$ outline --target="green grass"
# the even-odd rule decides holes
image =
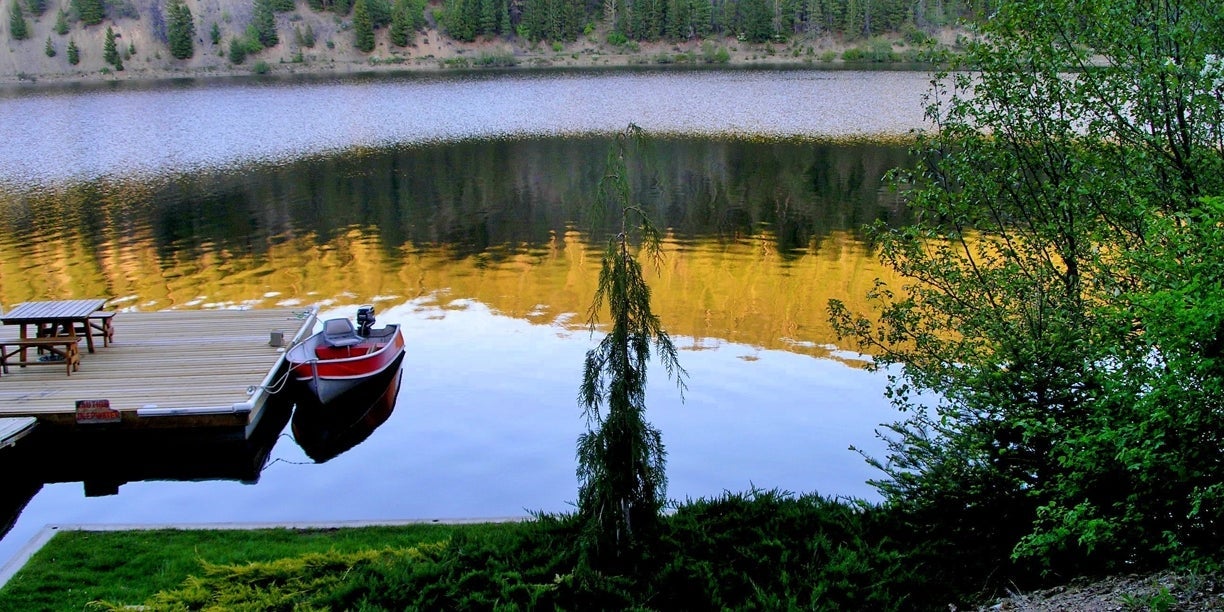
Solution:
[[[112,603],[139,604],[161,591],[177,588],[190,576],[202,573],[202,560],[215,565],[272,561],[311,553],[350,552],[403,548],[450,540],[459,534],[474,538],[513,537],[524,525],[510,524],[424,525],[316,530],[273,529],[249,531],[215,530],[166,530],[101,532],[65,531],[52,538],[0,592],[0,610],[80,610],[90,602],[104,600]]]
[[[599,572],[584,563],[582,540],[588,537],[576,515],[546,516],[522,523],[438,525],[320,530],[65,532],[55,536],[0,592],[0,610],[42,610],[119,609],[140,604],[150,609],[282,610],[518,609],[682,609],[924,610],[980,600],[998,562],[949,553],[946,543],[929,541],[930,534],[915,531],[905,518],[886,508],[818,496],[759,490],[687,502],[665,517],[657,532],[639,533],[614,572]]]

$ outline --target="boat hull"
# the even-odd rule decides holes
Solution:
[[[325,344],[321,333],[312,336],[290,350],[287,356],[290,366],[290,376],[300,398],[304,397],[323,405],[331,404],[369,380],[378,377],[400,362],[405,351],[405,345],[398,325],[389,325],[383,328],[371,330],[370,335],[357,345],[339,348],[330,347]]]

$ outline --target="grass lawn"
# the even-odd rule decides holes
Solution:
[[[92,601],[102,600],[122,604],[139,604],[156,592],[179,587],[188,576],[201,574],[202,560],[212,564],[236,564],[275,560],[316,552],[352,552],[407,547],[448,540],[460,533],[476,538],[512,537],[522,526],[516,523],[485,523],[457,525],[426,524],[406,526],[295,530],[290,529],[234,530],[168,530],[103,532],[67,531],[56,534],[0,591],[0,610],[79,610]]]

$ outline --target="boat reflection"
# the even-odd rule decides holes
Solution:
[[[378,375],[369,379],[327,404],[322,404],[310,394],[301,394],[297,399],[291,426],[294,437],[307,456],[318,463],[323,463],[349,450],[368,438],[374,430],[387,421],[395,407],[402,377],[403,352],[392,365]]]

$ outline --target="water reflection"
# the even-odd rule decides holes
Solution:
[[[584,355],[596,342],[583,325],[597,280],[604,228],[586,213],[609,142],[601,137],[581,137],[386,147],[277,163],[137,180],[103,179],[36,189],[0,189],[0,303],[109,294],[116,307],[140,310],[323,305],[322,318],[353,316],[357,303],[377,303],[380,320],[401,325],[408,346],[395,403],[367,411],[360,426],[317,445],[304,421],[297,427],[298,444],[274,444],[268,456],[241,456],[258,488],[227,480],[184,483],[128,479],[119,496],[83,497],[77,480],[7,490],[29,492],[7,506],[25,509],[0,545],[0,559],[9,555],[45,523],[159,523],[357,520],[520,516],[530,511],[566,512],[577,491],[572,452],[583,425],[575,399]],[[674,137],[656,143],[657,176],[635,187],[666,232],[663,267],[649,275],[656,311],[680,348],[691,388],[684,402],[662,374],[650,378],[650,419],[665,435],[671,498],[683,499],[760,486],[870,498],[873,472],[848,446],[876,450],[873,427],[890,419],[881,377],[857,367],[862,361],[836,347],[823,312],[828,297],[860,301],[876,276],[884,276],[856,228],[866,222],[905,223],[905,213],[884,187],[883,173],[907,161],[902,146]]]
[[[434,295],[477,300],[504,314],[542,323],[573,323],[575,313],[585,313],[594,289],[604,228],[589,213],[608,145],[607,139],[591,137],[402,147],[153,181],[96,182],[32,192],[0,192],[0,301],[9,305],[32,297],[115,296],[120,307],[146,309],[287,305],[410,299]],[[665,138],[653,145],[654,173],[645,173],[636,191],[667,231],[665,266],[653,281],[658,311],[674,334],[824,355],[833,341],[822,306],[831,297],[860,301],[881,271],[858,235],[858,227],[874,220],[905,223],[905,212],[883,185],[884,172],[908,162],[903,146]]]
[[[402,355],[391,367],[326,405],[319,404],[310,394],[303,393],[297,400],[292,422],[292,432],[295,440],[305,453],[317,463],[323,463],[351,449],[365,440],[391,416],[397,402],[402,374]]]

